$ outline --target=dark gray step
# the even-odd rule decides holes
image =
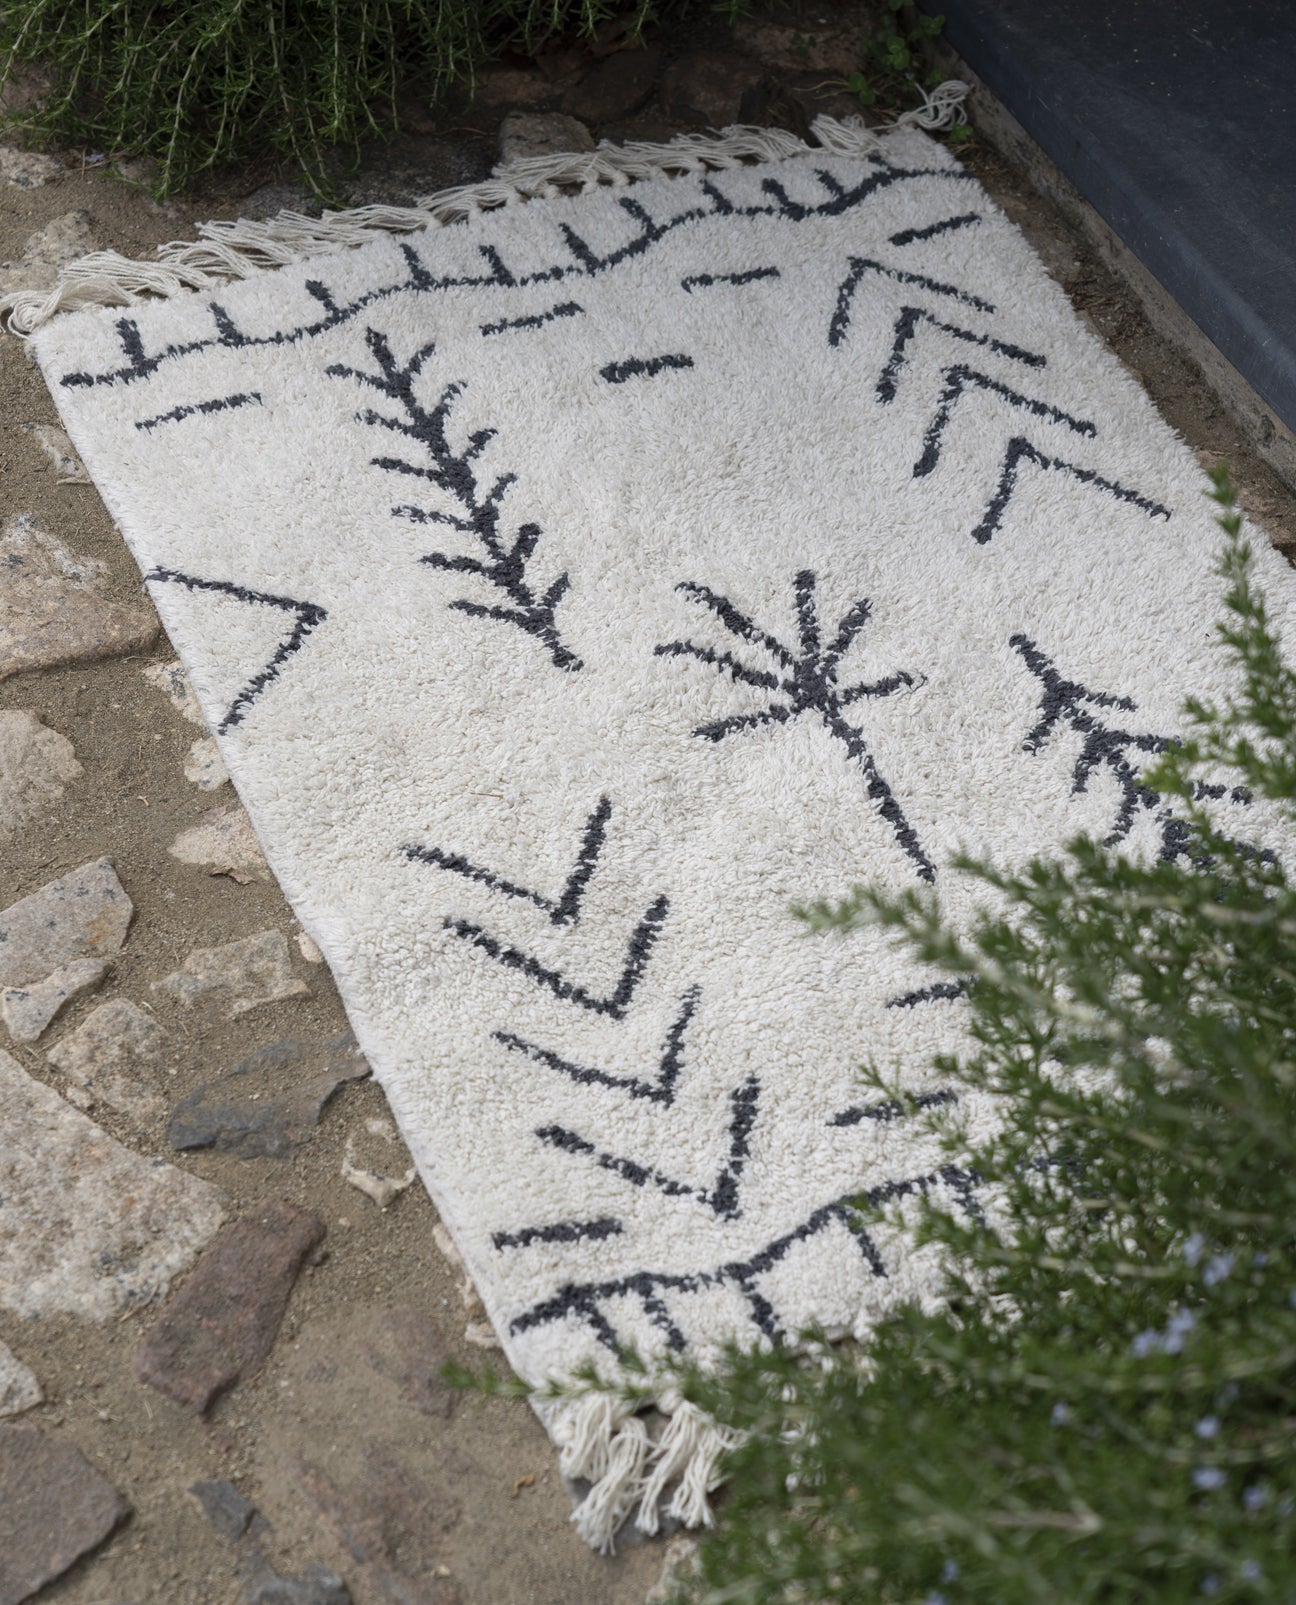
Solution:
[[[924,10],[946,15],[945,37],[1082,194],[1290,429],[1296,425],[1296,0],[919,0]]]

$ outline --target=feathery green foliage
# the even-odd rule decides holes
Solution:
[[[604,20],[627,9],[616,0],[199,0],[12,0],[0,10],[0,84],[17,63],[37,62],[51,70],[55,87],[41,108],[20,125],[53,140],[152,155],[160,162],[156,193],[170,193],[204,170],[273,148],[321,184],[324,151],[395,129],[397,92],[414,80],[434,97],[455,81],[471,81],[476,66],[510,47],[530,52],[548,38],[568,30],[590,33]],[[639,29],[655,10],[652,0],[636,0],[634,26]]]
[[[940,1067],[952,1080],[999,1095],[1005,1118],[998,1136],[975,1147],[970,1161],[1000,1199],[985,1225],[928,1205],[921,1235],[946,1245],[952,1265],[949,1308],[933,1316],[910,1309],[883,1324],[862,1356],[819,1343],[803,1353],[734,1354],[723,1376],[689,1378],[691,1396],[748,1438],[729,1461],[730,1487],[686,1597],[710,1605],[1029,1605],[1296,1600],[1296,894],[1276,857],[1224,835],[1198,801],[1201,766],[1248,788],[1272,826],[1290,827],[1296,790],[1296,687],[1255,586],[1232,489],[1221,472],[1214,488],[1228,539],[1220,570],[1229,587],[1223,640],[1239,672],[1240,694],[1224,708],[1190,707],[1191,737],[1142,777],[1192,828],[1186,856],[1139,864],[1089,840],[1013,876],[969,860],[961,867],[991,888],[996,907],[966,936],[948,930],[932,900],[856,891],[843,905],[805,911],[813,928],[890,925],[923,961],[971,981],[971,1048]],[[969,1150],[951,1125],[945,1137],[965,1165]]]

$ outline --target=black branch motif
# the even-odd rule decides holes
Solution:
[[[404,364],[395,359],[386,336],[370,326],[365,341],[377,367],[372,372],[332,363],[325,371],[332,377],[352,379],[377,391],[393,405],[395,415],[366,408],[355,415],[360,422],[410,440],[427,454],[426,463],[385,455],[371,458],[373,465],[388,472],[428,482],[449,499],[452,510],[404,505],[393,508],[393,514],[420,523],[443,525],[475,541],[482,555],[430,553],[420,560],[435,570],[476,577],[495,589],[504,600],[490,605],[462,597],[448,604],[452,610],[514,626],[542,643],[555,667],[574,672],[582,667],[581,661],[562,641],[554,613],[571,585],[565,571],[538,592],[529,571],[543,531],[530,521],[506,537],[501,526],[503,500],[517,477],[510,472],[497,476],[486,486],[474,466],[498,432],[491,428],[478,429],[458,451],[449,441],[448,426],[454,405],[465,388],[459,381],[446,386],[435,404],[429,407],[418,394],[418,376],[435,350],[434,341],[421,346]]]
[[[986,544],[999,529],[1005,512],[1017,490],[1021,463],[1026,463],[1045,471],[1058,471],[1068,474],[1082,484],[1093,487],[1125,503],[1136,506],[1150,516],[1169,519],[1172,513],[1168,507],[1090,469],[1043,453],[1022,436],[1014,436],[1008,442],[996,487],[981,518],[970,534],[980,544]]]
[[[831,1117],[827,1123],[831,1127],[851,1127],[867,1121],[882,1124],[891,1124],[915,1112],[931,1108],[948,1106],[958,1102],[958,1094],[949,1090],[938,1090],[930,1093],[906,1095],[902,1098],[890,1099],[867,1106],[852,1106]]]
[[[215,593],[249,605],[269,607],[293,615],[293,624],[268,661],[237,694],[216,726],[216,733],[223,734],[241,722],[252,705],[280,674],[288,660],[299,651],[312,631],[328,617],[326,610],[318,604],[255,590],[228,581],[205,579],[162,567],[156,567],[143,577],[148,584],[176,583],[189,591]]]
[[[524,1055],[581,1085],[598,1085],[626,1092],[633,1099],[644,1099],[666,1106],[673,1104],[677,1084],[684,1066],[684,1040],[700,998],[700,988],[694,985],[683,994],[677,1015],[669,1030],[660,1058],[656,1077],[652,1080],[618,1074],[594,1067],[580,1065],[508,1031],[494,1031],[494,1038],[510,1050]]]
[[[807,569],[795,575],[794,594],[799,636],[796,647],[790,647],[760,628],[727,598],[694,581],[682,582],[675,588],[710,610],[732,636],[760,649],[774,665],[773,669],[748,666],[729,653],[684,640],[657,645],[655,656],[689,657],[730,676],[736,683],[772,693],[765,708],[697,726],[693,735],[716,743],[739,732],[793,720],[804,714],[815,715],[864,772],[868,794],[922,879],[933,882],[936,871],[887,781],[880,772],[862,733],[846,718],[846,710],[861,700],[886,697],[925,684],[925,677],[900,670],[879,680],[842,687],[839,681],[841,661],[872,616],[870,600],[860,599],[844,614],[829,645],[823,645],[815,595],[816,575]]]
[[[835,1226],[846,1228],[874,1278],[885,1279],[889,1276],[881,1251],[865,1226],[858,1204],[862,1201],[874,1206],[944,1188],[973,1220],[983,1218],[976,1190],[983,1180],[975,1171],[950,1164],[930,1173],[884,1183],[862,1193],[858,1190],[814,1210],[799,1224],[745,1258],[725,1261],[708,1271],[671,1273],[642,1270],[619,1278],[567,1283],[513,1319],[510,1329],[515,1335],[571,1318],[585,1322],[600,1342],[615,1352],[626,1346],[604,1307],[610,1300],[635,1296],[649,1319],[666,1334],[668,1345],[677,1352],[685,1347],[688,1339],[670,1315],[663,1294],[689,1294],[726,1286],[736,1289],[746,1301],[751,1320],[759,1332],[775,1344],[787,1335],[769,1295],[757,1283],[801,1243],[819,1236]]]
[[[728,1151],[712,1183],[701,1185],[685,1182],[629,1158],[599,1149],[596,1144],[566,1127],[554,1124],[537,1129],[536,1135],[544,1144],[572,1155],[582,1157],[638,1188],[652,1187],[669,1197],[690,1199],[725,1220],[740,1218],[739,1184],[750,1152],[750,1138],[758,1117],[760,1086],[757,1076],[749,1075],[729,1093]]]
[[[1020,632],[1009,640],[1041,687],[1037,722],[1023,740],[1023,751],[1034,754],[1042,751],[1063,724],[1082,739],[1072,774],[1072,795],[1086,792],[1093,772],[1104,768],[1115,782],[1118,794],[1116,817],[1103,845],[1112,847],[1128,837],[1141,810],[1153,814],[1160,833],[1159,858],[1170,861],[1185,857],[1198,862],[1190,824],[1177,816],[1162,795],[1143,783],[1131,757],[1134,752],[1155,756],[1178,745],[1174,738],[1130,730],[1104,719],[1102,712],[1135,713],[1138,705],[1127,696],[1091,691],[1079,682],[1065,678],[1036,644]],[[1248,806],[1253,798],[1245,788],[1196,782],[1193,795],[1199,800],[1227,798]]]

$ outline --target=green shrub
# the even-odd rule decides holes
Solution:
[[[1296,686],[1254,586],[1231,489],[1220,475],[1229,622],[1220,631],[1241,676],[1237,702],[1214,711],[1189,704],[1194,736],[1142,777],[1188,826],[1180,857],[1139,864],[1089,840],[1014,877],[970,861],[962,867],[992,889],[997,911],[960,937],[919,894],[891,902],[865,891],[805,914],[817,929],[883,921],[926,962],[970,981],[972,1047],[944,1073],[1003,1098],[1004,1129],[970,1158],[1003,1202],[983,1224],[929,1206],[922,1233],[950,1251],[951,1303],[937,1316],[908,1310],[883,1324],[863,1355],[830,1348],[733,1356],[723,1377],[689,1379],[691,1396],[748,1437],[729,1462],[730,1486],[688,1597],[712,1605],[1073,1605],[1084,1603],[1296,1600],[1296,892],[1273,855],[1227,837],[1202,810],[1199,777],[1242,784],[1287,827],[1296,813]],[[964,1165],[969,1154],[951,1126],[944,1134]]]
[[[40,111],[22,120],[25,127],[54,141],[151,155],[159,161],[158,194],[171,192],[206,169],[245,158],[269,147],[300,166],[320,185],[324,150],[393,131],[401,84],[414,82],[434,97],[456,80],[471,80],[474,69],[491,55],[512,47],[528,51],[564,29],[591,32],[599,22],[626,9],[616,0],[70,0],[12,0],[0,10],[0,75],[17,63],[38,62],[52,70],[56,86]],[[652,0],[637,0],[636,27],[653,12]],[[675,0],[678,10],[699,0]]]

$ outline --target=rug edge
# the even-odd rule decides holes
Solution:
[[[878,151],[886,134],[910,130],[933,132],[953,124],[970,89],[960,80],[948,80],[924,95],[924,104],[883,126],[869,127],[861,117],[815,119],[811,126],[816,146],[785,130],[736,124],[715,132],[676,135],[670,142],[617,144],[603,140],[593,152],[566,152],[503,163],[483,182],[444,190],[406,207],[374,205],[310,217],[287,210],[261,222],[244,219],[201,223],[196,241],[173,241],[158,247],[156,261],[134,259],[113,251],[95,252],[64,266],[51,289],[13,291],[0,296],[0,327],[23,339],[61,313],[125,306],[207,290],[262,271],[352,248],[380,235],[410,233],[562,191],[626,186],[640,179],[672,177],[821,152],[854,156]]]

